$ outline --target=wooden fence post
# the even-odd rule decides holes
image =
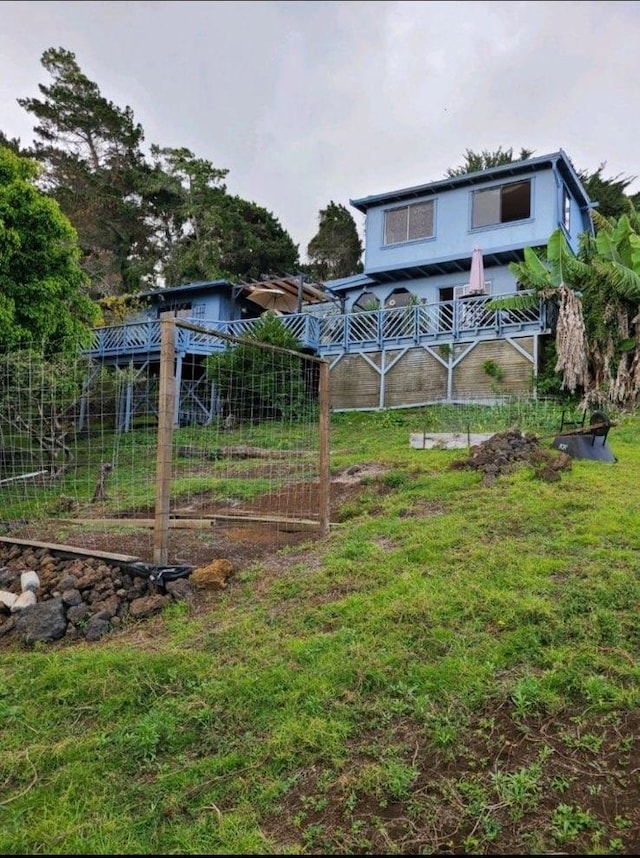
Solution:
[[[161,342],[158,417],[158,432],[156,466],[156,495],[153,558],[155,564],[166,564],[168,559],[168,542],[173,435],[175,415],[175,395],[176,389],[175,362],[176,327],[174,318],[166,316],[161,319]]]
[[[319,368],[319,501],[320,531],[323,536],[328,535],[330,530],[330,445],[329,441],[330,419],[330,366],[328,361],[321,361]]]

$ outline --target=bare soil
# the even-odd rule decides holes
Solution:
[[[281,492],[269,492],[252,500],[245,519],[241,507],[232,508],[205,492],[190,501],[189,506],[179,511],[194,522],[211,519],[206,528],[190,526],[187,521],[184,526],[170,527],[168,534],[168,564],[200,567],[218,559],[226,559],[232,563],[235,571],[240,571],[248,565],[285,547],[298,545],[319,538],[318,511],[320,502],[317,483],[297,485],[295,492],[289,487]],[[148,563],[153,562],[153,533],[150,527],[130,528],[124,516],[122,528],[105,529],[97,515],[95,528],[85,519],[77,526],[68,520],[63,523],[53,519],[38,523],[36,541],[56,545],[67,545],[90,554],[94,551],[131,556]],[[384,473],[383,469],[373,463],[353,467],[332,479],[330,490],[330,520],[332,524],[341,522],[345,508],[362,492],[363,481]],[[32,527],[15,527],[5,538],[34,539]],[[132,518],[149,518],[149,511],[141,511]]]

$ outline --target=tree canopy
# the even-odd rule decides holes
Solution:
[[[629,197],[626,193],[627,188],[635,181],[636,176],[626,177],[619,175],[607,179],[602,176],[606,165],[604,161],[594,173],[583,171],[578,174],[590,198],[598,203],[598,213],[605,217],[617,217],[630,211],[630,202],[637,207],[640,202],[640,194]]]
[[[519,154],[514,159],[513,148],[504,150],[500,147],[494,151],[484,150],[479,153],[467,148],[465,151],[464,161],[462,165],[453,168],[449,168],[446,173],[447,177],[454,177],[464,175],[468,173],[486,170],[498,166],[510,163],[514,161],[527,160],[534,154],[533,150],[521,149]]]
[[[9,148],[0,147],[0,283],[0,345],[6,346],[29,342],[50,352],[76,346],[84,341],[90,328],[99,318],[98,307],[85,295],[86,278],[82,271],[76,233],[56,202],[37,187],[38,167],[32,160],[21,157]]]
[[[101,94],[99,87],[82,72],[73,53],[63,48],[50,48],[42,54],[41,63],[52,79],[51,85],[39,85],[41,98],[20,98],[17,102],[36,118],[36,140],[30,153],[43,164],[42,187],[55,198],[78,232],[83,268],[90,278],[91,294],[97,298],[130,293],[157,282],[177,283],[223,277],[256,278],[265,273],[298,268],[298,249],[272,213],[254,203],[227,194],[223,181],[229,171],[216,167],[183,147],[163,147],[153,143],[148,154],[143,150],[144,132],[129,106],[120,108]]]
[[[354,219],[348,210],[342,205],[331,201],[326,208],[320,211],[318,232],[310,241],[307,248],[307,254],[310,260],[309,273],[317,279],[324,280],[336,279],[349,276],[363,271],[361,260],[363,249]]]
[[[51,85],[38,85],[42,98],[19,98],[18,103],[35,117],[33,156],[43,165],[44,187],[59,204],[77,231],[82,254],[82,265],[90,278],[92,294],[96,297],[124,292],[139,288],[139,277],[153,268],[153,260],[149,256],[149,230],[141,187],[146,167],[141,147],[144,136],[142,127],[135,121],[131,107],[120,108],[103,96],[95,83],[87,78],[81,70],[73,53],[62,48],[50,48],[43,53],[41,63],[53,80]]]

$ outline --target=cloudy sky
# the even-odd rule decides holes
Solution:
[[[318,225],[319,211],[331,201],[348,206],[351,199],[443,179],[448,168],[462,165],[466,150],[529,149],[539,156],[564,148],[578,170],[595,171],[604,161],[606,178],[640,176],[637,70],[640,53],[640,2],[387,2],[383,0],[240,2],[0,2],[0,130],[27,145],[32,141],[33,121],[15,99],[38,95],[38,84],[52,82],[39,61],[46,48],[61,47],[73,52],[82,71],[119,107],[130,106],[145,132],[145,143],[186,147],[215,166],[228,169],[227,190],[270,210],[299,246],[302,261]],[[360,230],[363,216],[350,209]],[[627,192],[640,190],[636,179]]]

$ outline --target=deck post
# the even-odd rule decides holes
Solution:
[[[176,334],[175,318],[164,316],[161,320],[161,345],[158,414],[158,432],[156,466],[156,491],[153,556],[155,564],[166,564],[168,555],[168,541],[173,433],[176,404],[175,354]]]

